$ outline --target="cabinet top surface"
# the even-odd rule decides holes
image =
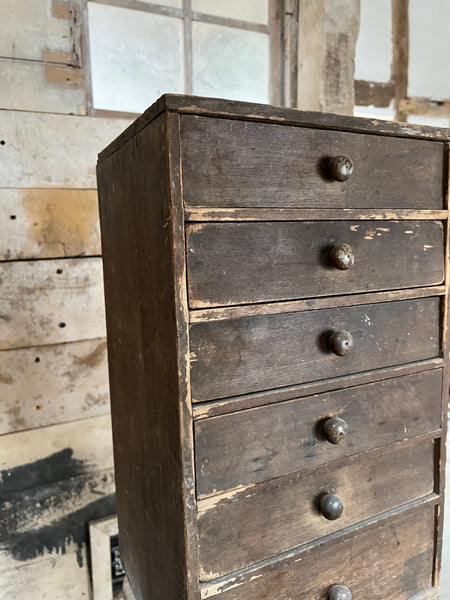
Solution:
[[[164,94],[141,115],[121,134],[99,154],[99,162],[105,159],[154,119],[164,112],[258,121],[281,125],[287,125],[365,133],[398,137],[417,138],[436,141],[450,142],[450,130],[446,128],[441,128],[341,115],[329,113],[309,111],[223,99],[201,97],[186,95]]]

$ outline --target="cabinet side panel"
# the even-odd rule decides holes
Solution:
[[[177,326],[170,193],[167,148],[167,115],[163,114],[140,131],[98,166],[98,179],[104,270],[111,396],[121,554],[128,577],[137,600],[152,599],[179,600],[188,598],[186,583],[186,550],[184,529],[183,475],[180,433],[180,403]]]

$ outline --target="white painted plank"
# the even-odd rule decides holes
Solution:
[[[86,107],[85,88],[80,69],[57,65],[51,65],[40,62],[35,62],[0,58],[0,107],[10,109],[81,115],[86,114]]]
[[[118,520],[117,515],[89,523],[90,547],[92,574],[93,600],[112,600],[112,575],[110,555],[111,543],[110,538],[118,533]]]
[[[80,461],[85,468],[95,471],[113,467],[111,423],[109,414],[87,419],[4,435],[0,436],[0,471],[9,471],[15,467],[46,459],[50,456],[69,448],[71,450],[70,459],[74,461]]]
[[[97,194],[95,190],[80,190],[52,188],[31,189],[21,188],[17,189],[0,189],[0,260],[8,260],[38,258],[54,258],[101,254]]]
[[[0,351],[0,396],[2,400],[2,410],[0,414],[0,434],[46,426],[110,413],[106,339],[99,339],[72,343],[4,351]]]
[[[55,187],[96,189],[96,167],[97,155],[101,150],[130,124],[130,120],[14,111],[0,110],[0,141],[5,143],[0,145],[0,187],[8,188],[35,187]]]
[[[99,338],[106,336],[105,325],[102,266],[101,258],[84,258],[38,261],[8,262],[0,263],[0,349],[18,348]]]
[[[87,564],[86,549],[83,550],[83,566],[79,566],[74,548],[69,547],[64,554],[53,554],[32,562],[26,563],[15,568],[0,572],[0,589],[4,598],[10,600],[89,600],[91,591],[89,572]]]
[[[42,60],[46,57],[50,58],[50,53],[65,53],[70,55],[72,44],[68,2],[45,0],[1,0],[0,5],[0,21],[2,25],[2,34],[0,38],[0,56],[6,57]],[[60,62],[62,57],[58,60],[58,54],[52,58],[56,62]]]

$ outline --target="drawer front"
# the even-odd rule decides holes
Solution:
[[[404,504],[432,493],[434,488],[434,465],[435,441],[416,440],[379,449],[316,467],[296,474],[275,479],[224,495],[205,499],[198,503],[199,515],[198,522],[201,580],[210,580],[238,570]],[[330,494],[338,495],[344,506],[341,516],[332,521],[324,517],[319,510],[320,502],[331,501]]]
[[[433,535],[435,506],[426,505],[411,509],[390,518],[366,527],[351,534],[336,538],[323,545],[319,545],[285,560],[242,575],[237,575],[204,591],[201,598],[215,598],[222,600],[260,600],[265,597],[280,600],[325,600],[331,587],[336,584],[348,587],[355,600],[408,600],[432,586],[434,546]]]
[[[358,306],[231,319],[220,321],[193,323],[190,328],[191,370],[192,401],[202,401],[276,388],[436,357],[439,355],[439,297]],[[346,330],[353,338],[353,349],[345,356],[336,355],[330,348],[331,341],[338,342],[330,334]]]
[[[256,483],[298,471],[438,429],[441,425],[442,370],[438,369],[351,388],[275,404],[202,420],[195,422],[195,450],[197,493],[199,498],[225,491],[235,487]],[[344,434],[341,438],[333,436],[335,426]],[[337,422],[336,418],[342,419],[345,423]]]
[[[443,229],[441,222],[424,221],[384,222],[377,221],[359,222],[323,222],[204,223],[187,226],[189,303],[192,308],[275,301],[377,290],[386,290],[440,284],[444,275]],[[344,261],[349,255],[354,257],[354,264],[345,270],[349,263]]]
[[[443,181],[444,143],[352,133],[195,116],[181,116],[182,171],[184,202],[187,207],[236,207],[387,208],[441,209],[443,205]],[[354,172],[348,181],[342,182],[332,178],[328,166],[330,159],[337,155],[347,155],[353,162]]]

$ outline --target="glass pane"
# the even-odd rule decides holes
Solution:
[[[446,0],[410,0],[409,9],[409,74],[408,95],[413,97],[450,98],[450,2]]]
[[[391,121],[395,119],[395,112],[394,105],[393,100],[389,107],[360,106],[354,106],[354,116],[376,119],[391,120]]]
[[[180,93],[184,92],[183,45],[183,25],[181,19],[94,3],[89,3],[89,28],[93,97],[94,108],[141,113],[163,93],[169,92]]]
[[[450,127],[450,119],[447,117],[437,117],[418,115],[408,115],[408,123],[433,126],[434,127]]]
[[[360,29],[357,41],[355,56],[355,79],[380,82],[388,82],[391,77],[392,46],[391,39],[391,0],[361,0],[361,6]]]
[[[193,11],[200,12],[212,15],[257,23],[268,24],[268,0],[192,0],[192,7]]]
[[[183,0],[140,0],[147,4],[160,5],[176,8],[180,8],[180,10],[183,6]]]
[[[193,22],[193,94],[264,103],[269,103],[269,36],[263,33],[259,33],[199,22]]]

